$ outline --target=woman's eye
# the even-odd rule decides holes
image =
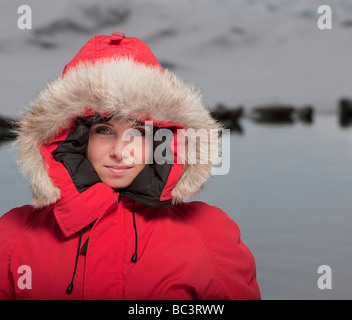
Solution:
[[[96,131],[95,129],[96,133],[100,134],[107,135],[111,133],[109,129],[104,127],[99,127],[101,128],[97,128]]]

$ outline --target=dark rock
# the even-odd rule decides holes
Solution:
[[[339,111],[341,115],[352,116],[352,100],[347,99],[345,98],[346,99],[341,99],[339,103]]]
[[[280,105],[277,104],[273,105],[268,105],[256,107],[253,109],[254,119],[258,122],[286,122],[290,123],[293,122],[293,117],[295,109],[293,106],[285,105]]]
[[[228,107],[223,104],[219,104],[212,110],[210,110],[211,116],[223,124],[224,128],[229,129],[233,132],[243,133],[241,132],[243,132],[242,128],[238,122],[239,118],[242,117],[243,113],[243,107],[239,106],[234,108]]]
[[[341,99],[339,103],[339,122],[342,127],[346,127],[351,125],[352,123],[352,100],[345,98],[343,99]]]
[[[229,108],[222,104],[218,104],[214,109],[210,111],[211,115],[216,119],[220,121],[229,119],[233,121],[237,121],[243,114],[243,107]]]
[[[17,126],[16,120],[5,117],[0,116],[0,141],[15,139],[16,135],[14,132],[14,130]]]
[[[300,120],[307,123],[311,123],[313,120],[313,116],[314,110],[312,106],[305,106],[296,110],[297,115]]]

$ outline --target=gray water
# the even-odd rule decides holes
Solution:
[[[352,244],[350,226],[352,222],[351,201],[352,171],[352,127],[341,127],[336,114],[321,114],[316,116],[312,125],[301,123],[275,125],[259,124],[245,118],[240,122],[243,132],[231,134],[231,170],[226,176],[214,176],[213,179],[195,199],[220,207],[240,226],[243,240],[252,252],[256,260],[258,281],[263,299],[352,299]],[[30,202],[29,183],[19,175],[14,164],[14,154],[9,148],[9,144],[0,144],[0,171],[2,190],[0,194],[0,215],[10,209]],[[317,282],[321,275],[317,272],[319,265],[330,265],[332,272],[332,289],[319,290]]]

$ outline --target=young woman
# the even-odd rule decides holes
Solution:
[[[62,77],[53,81],[42,91],[20,123],[17,140],[18,160],[24,174],[29,177],[33,196],[33,204],[12,210],[0,218],[0,298],[5,299],[260,299],[260,294],[256,279],[255,261],[251,253],[241,240],[239,228],[222,210],[201,202],[185,202],[196,194],[209,179],[212,164],[199,161],[200,154],[208,154],[209,143],[197,145],[195,161],[189,161],[193,156],[177,157],[190,146],[182,142],[179,133],[188,129],[209,131],[220,128],[203,105],[199,94],[169,71],[163,69],[147,45],[138,39],[115,33],[111,36],[96,36],[85,45],[65,68]],[[218,151],[210,149],[209,154]]]

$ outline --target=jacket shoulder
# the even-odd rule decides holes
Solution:
[[[43,209],[37,209],[30,205],[26,205],[21,207],[15,208],[6,213],[0,217],[0,253],[3,252],[5,247],[13,246],[16,242],[18,237],[20,237],[30,225],[38,219],[47,210]]]
[[[26,206],[15,208],[6,213],[0,217],[0,254],[4,254],[5,251],[9,251],[16,243],[18,239],[36,219],[40,217],[45,210],[43,209],[35,209],[33,206],[27,205]]]
[[[14,299],[14,295],[13,286],[10,274],[10,264],[13,251],[20,237],[42,211],[34,209],[32,206],[27,205],[22,207],[12,209],[0,217],[0,299]]]
[[[213,247],[219,244],[222,246],[228,246],[239,245],[241,242],[241,232],[236,222],[228,216],[228,214],[219,208],[200,201],[194,201],[186,204],[184,211],[183,209],[184,218],[189,221],[202,237],[204,241],[209,243],[209,246]]]
[[[7,233],[15,233],[21,230],[31,223],[35,218],[41,210],[35,209],[33,206],[27,205],[15,208],[6,213],[0,217],[0,238],[4,240],[4,236],[7,237],[10,235]]]
[[[198,233],[202,239],[208,252],[213,267],[215,283],[210,293],[209,291],[204,299],[260,299],[260,293],[256,278],[256,269],[255,260],[249,248],[242,242],[240,229],[237,224],[224,211],[217,207],[209,205],[203,202],[194,201],[183,204],[183,216],[193,227]]]
[[[213,233],[220,229],[223,232],[230,232],[240,236],[240,231],[238,226],[236,222],[228,216],[226,212],[225,212],[219,208],[200,201],[191,201],[193,202],[184,203],[184,217],[187,219],[198,228],[206,233]]]

